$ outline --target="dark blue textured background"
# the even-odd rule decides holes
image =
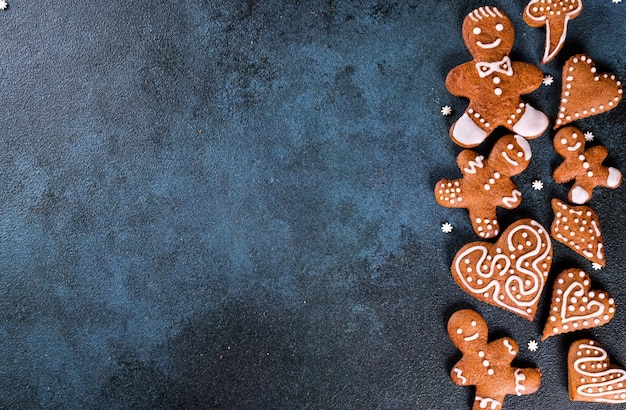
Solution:
[[[471,408],[472,390],[453,385],[447,374],[459,355],[445,333],[446,320],[458,307],[473,307],[486,317],[495,337],[512,335],[522,347],[518,363],[539,366],[544,374],[542,389],[532,396],[506,398],[505,409],[605,407],[568,402],[565,356],[571,340],[591,335],[607,348],[614,360],[626,365],[626,242],[623,238],[626,189],[596,191],[591,202],[603,226],[608,265],[601,270],[557,243],[552,275],[567,267],[580,267],[591,273],[595,284],[612,293],[618,306],[615,319],[600,329],[547,339],[534,354],[524,348],[529,339],[540,339],[550,293],[546,290],[534,323],[474,300],[457,287],[448,271],[453,255],[465,243],[476,240],[464,210],[442,208],[435,203],[431,189],[439,178],[460,176],[454,160],[460,149],[448,138],[448,128],[468,102],[448,94],[443,81],[450,68],[471,59],[461,40],[461,21],[481,1],[337,1],[137,0],[36,2],[12,0],[10,10],[0,12],[0,408],[405,409]],[[587,0],[582,15],[571,23],[567,45],[556,60],[541,68],[557,80],[525,98],[554,118],[558,107],[561,65],[572,53],[587,52],[600,67],[626,80],[626,3],[614,4],[609,0]],[[566,198],[567,187],[555,184],[549,176],[560,160],[551,147],[552,131],[531,142],[534,158],[528,169],[516,179],[525,198],[518,211],[500,214],[503,225],[529,215],[548,227],[551,222],[550,198]],[[609,163],[626,171],[626,102],[617,109],[576,123],[610,150]],[[524,25],[521,14],[525,1],[491,1],[509,14],[518,31],[512,58],[539,64],[545,31]],[[438,227],[447,220],[456,227],[446,236]],[[443,104],[455,108],[451,118],[439,114]],[[533,179],[543,179],[544,191],[531,190]]]

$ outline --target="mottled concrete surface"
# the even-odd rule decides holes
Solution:
[[[459,354],[446,336],[446,320],[458,307],[472,307],[484,315],[496,336],[510,335],[522,345],[540,338],[550,294],[546,291],[534,323],[472,299],[457,287],[448,271],[453,256],[464,243],[476,240],[465,211],[438,207],[431,191],[438,178],[460,176],[454,160],[460,149],[448,138],[448,128],[468,102],[449,94],[443,83],[449,69],[471,59],[461,40],[461,21],[480,1],[334,1],[138,0],[37,2],[14,0],[0,16],[0,408],[410,409],[470,408],[473,392],[452,384],[448,374]],[[518,363],[539,366],[544,374],[542,389],[532,396],[507,398],[506,408],[594,409],[602,407],[568,402],[565,353],[573,339],[590,335],[606,346],[615,361],[626,365],[626,290],[625,189],[596,191],[592,201],[603,226],[608,265],[600,271],[562,245],[556,244],[552,275],[569,266],[589,270],[595,283],[613,294],[618,305],[616,318],[600,329],[547,339],[535,354],[522,347]],[[600,67],[626,80],[626,3],[587,0],[582,15],[571,23],[566,48],[542,70],[557,81],[525,98],[554,118],[558,107],[561,65],[572,54],[585,51]],[[519,210],[499,213],[504,225],[529,215],[549,227],[552,197],[566,198],[568,186],[555,184],[549,175],[559,162],[548,132],[531,142],[534,158],[529,168],[516,179],[525,198]],[[609,163],[626,171],[626,104],[610,112],[576,123],[610,150]],[[539,64],[545,31],[526,26],[520,17],[524,2],[491,1],[509,14],[518,31],[512,58]],[[438,228],[448,220],[455,227],[447,236]],[[439,114],[443,104],[455,109],[449,118]],[[545,181],[542,192],[530,188],[534,179]]]

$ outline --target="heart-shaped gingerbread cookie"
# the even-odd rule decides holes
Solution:
[[[558,117],[554,129],[558,128],[573,121],[606,112],[616,107],[621,100],[623,91],[621,83],[614,75],[606,73],[601,74],[597,72],[595,64],[591,58],[583,54],[578,54],[568,59],[563,68],[562,77],[563,81],[562,86],[561,99]]]
[[[595,341],[588,339],[575,341],[570,347],[568,357],[568,374],[569,396],[572,401],[611,403],[626,403],[626,371],[610,362],[607,352]]]
[[[606,291],[590,290],[591,284],[590,277],[586,272],[576,269],[566,269],[557,276],[554,286],[549,318],[544,327],[542,341],[552,335],[597,327],[605,324],[613,318],[615,311],[615,302]]]
[[[452,263],[451,270],[454,279],[461,288],[472,296],[487,303],[510,311],[532,321],[535,315],[537,307],[552,261],[552,246],[548,231],[537,222],[531,219],[522,219],[509,226],[502,234],[496,243],[480,242],[469,243],[458,251]]]

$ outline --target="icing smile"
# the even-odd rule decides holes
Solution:
[[[473,334],[475,335],[469,336],[464,338],[465,341],[471,341],[475,340],[479,338],[479,334],[477,333]]]
[[[571,147],[566,148],[570,151],[575,151],[579,150],[580,146],[581,148],[581,144],[582,143],[578,142],[572,147]]]
[[[497,38],[496,40],[490,43],[486,43],[486,44],[480,41],[477,41],[476,44],[480,47],[484,49],[491,49],[497,47],[501,44],[501,38]]]

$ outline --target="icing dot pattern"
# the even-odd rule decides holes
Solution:
[[[559,112],[556,122],[555,129],[576,120],[605,112],[615,108],[622,98],[623,90],[621,82],[612,74],[606,73],[598,74],[593,59],[583,54],[572,56],[566,63],[563,69],[563,82]]]
[[[460,287],[474,297],[487,303],[513,312],[531,321],[535,315],[541,292],[545,285],[552,260],[552,250],[550,238],[547,232],[538,222],[528,219],[523,219],[515,223],[505,230],[495,244],[480,242],[469,243],[456,254],[451,268],[454,279]]]
[[[568,355],[569,384],[570,398],[576,401],[607,403],[611,404],[626,403],[626,370],[612,364],[605,349],[596,342],[589,339],[584,339],[573,343],[570,348]]]
[[[615,311],[615,301],[608,293],[598,290],[590,290],[591,282],[589,275],[585,271],[574,269],[566,269],[559,274],[555,281],[549,319],[544,328],[542,341],[551,336],[572,331],[597,327],[607,323],[613,318]]]
[[[555,239],[592,262],[605,266],[605,260],[603,240],[599,222],[597,215],[593,209],[587,206],[572,206],[558,199],[552,199],[552,206],[554,214],[554,218],[551,229],[551,235]]]

